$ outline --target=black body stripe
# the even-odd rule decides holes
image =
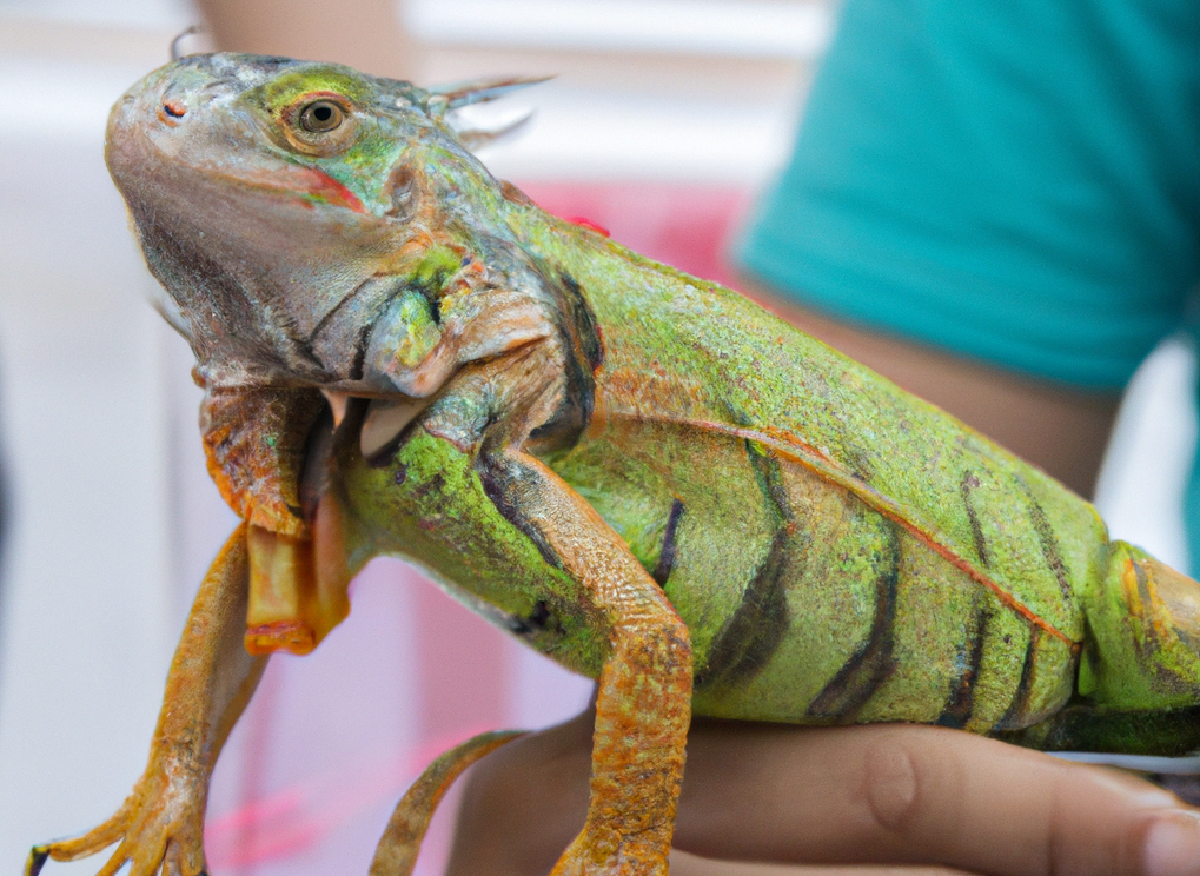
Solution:
[[[595,316],[580,286],[570,275],[562,273],[555,282],[546,277],[560,309],[552,315],[564,352],[564,388],[559,408],[549,421],[534,429],[529,437],[546,450],[564,450],[572,447],[590,422],[595,405],[596,373],[603,363],[604,355],[602,334]]]
[[[718,636],[710,652],[706,665],[694,678],[695,689],[744,683],[758,674],[781,642],[788,628],[784,581],[788,565],[788,535],[781,531],[775,537],[764,561],[744,594],[740,605],[734,615]]]
[[[1069,604],[1073,601],[1067,571],[1056,535],[1044,510],[1034,497],[1028,485],[1021,481],[1021,485],[1028,499],[1031,520],[1039,539],[1044,557],[1054,574],[1063,597]]]
[[[1024,725],[1036,677],[1036,662],[1038,645],[1043,631],[1040,627],[1031,625],[1030,633],[1020,679],[1009,707],[1003,716],[992,729],[997,730],[1010,729]]]
[[[676,550],[677,527],[685,509],[681,500],[675,498],[671,505],[660,551],[659,557],[652,576],[660,587],[665,587],[674,565]]]
[[[562,566],[560,558],[534,521],[524,515],[518,502],[513,499],[513,478],[519,476],[510,471],[506,471],[501,463],[488,463],[481,457],[477,470],[485,493],[505,519],[530,539],[548,564],[560,570]]]
[[[565,303],[576,346],[581,354],[589,372],[593,374],[603,365],[604,357],[603,339],[599,324],[577,281],[568,274],[564,273],[560,276],[561,284],[567,293]]]
[[[764,559],[744,593],[741,604],[716,638],[704,667],[699,668],[693,681],[696,688],[743,683],[758,674],[780,644],[790,625],[787,608],[785,581],[790,564],[791,528],[792,514],[779,461],[760,445],[747,440],[745,446],[749,460],[768,506],[776,521],[776,533]]]
[[[992,617],[990,609],[985,603],[977,606],[970,647],[970,656],[959,675],[951,684],[950,692],[945,708],[935,724],[955,728],[963,728],[969,721],[973,712],[975,685],[981,668],[986,640]]]
[[[960,486],[963,504],[967,514],[977,555],[983,568],[987,569],[990,565],[990,560],[981,525],[971,499],[971,489],[980,486],[980,480],[970,471],[966,471],[963,477]]]
[[[872,627],[865,643],[842,667],[810,704],[807,714],[811,717],[852,722],[863,706],[895,670],[894,647],[894,623],[901,554],[901,539],[895,524],[885,519],[889,538],[889,556],[884,558],[883,568],[876,581],[876,609]]]

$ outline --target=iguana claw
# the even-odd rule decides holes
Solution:
[[[52,858],[57,861],[64,862],[76,860],[98,852],[120,839],[121,834],[120,825],[125,819],[130,802],[128,799],[112,817],[92,830],[78,837],[36,845],[30,850],[25,869],[25,876],[38,876],[47,861]]]
[[[28,856],[25,871],[25,876],[38,876],[50,854],[49,845],[37,845],[32,848]]]
[[[202,841],[204,804],[185,794],[183,800],[164,789],[157,792],[146,785],[164,784],[165,771],[158,780],[144,779],[115,814],[96,828],[78,837],[34,846],[27,859],[24,876],[38,876],[48,859],[63,862],[75,861],[98,853],[117,842],[117,848],[96,876],[113,876],[129,863],[128,876],[206,876]]]

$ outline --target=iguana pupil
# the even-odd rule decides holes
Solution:
[[[333,130],[340,126],[343,120],[343,109],[334,102],[324,100],[314,102],[303,109],[300,116],[300,127],[304,130],[311,133],[321,133]]]

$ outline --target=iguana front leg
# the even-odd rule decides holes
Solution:
[[[584,828],[559,861],[552,875],[605,874],[628,876],[665,873],[681,783],[690,710],[692,663],[688,630],[656,583],[594,508],[543,463],[526,453],[509,450],[493,461],[490,470],[493,492],[519,524],[536,531],[608,622],[611,651],[599,678],[589,811]]]
[[[33,847],[26,866],[26,876],[36,876],[48,858],[66,862],[92,855],[115,843],[117,849],[99,872],[99,876],[111,876],[129,861],[128,876],[197,876],[205,871],[203,828],[209,783],[214,765],[227,736],[249,700],[266,665],[266,657],[251,657],[243,647],[247,597],[248,565],[244,523],[229,538],[202,583],[171,664],[162,709],[152,743],[147,769],[119,810],[110,819],[82,836]]]
[[[395,436],[398,444],[361,457],[356,439],[335,449],[341,503],[380,553],[402,552],[417,559],[472,605],[562,664],[599,677],[590,807],[583,829],[557,864],[555,874],[665,875],[683,766],[690,707],[692,665],[688,632],[665,596],[619,536],[584,498],[537,458],[499,440],[457,444],[449,413],[479,410],[469,396],[445,394],[440,409]],[[412,859],[419,832],[408,828],[428,805],[402,804],[402,829],[384,836],[375,873],[401,876],[404,862]],[[470,589],[453,586],[456,580],[470,581]]]

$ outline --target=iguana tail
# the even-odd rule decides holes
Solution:
[[[468,767],[492,751],[524,734],[520,731],[499,731],[480,734],[444,753],[431,763],[405,794],[393,814],[377,847],[369,872],[370,876],[409,876],[414,868],[421,843],[439,803],[456,778]]]
[[[1125,542],[1111,542],[1106,574],[1086,608],[1090,639],[1082,656],[1078,693],[1102,708],[1129,710],[1154,710],[1177,709],[1200,704],[1200,584]]]

